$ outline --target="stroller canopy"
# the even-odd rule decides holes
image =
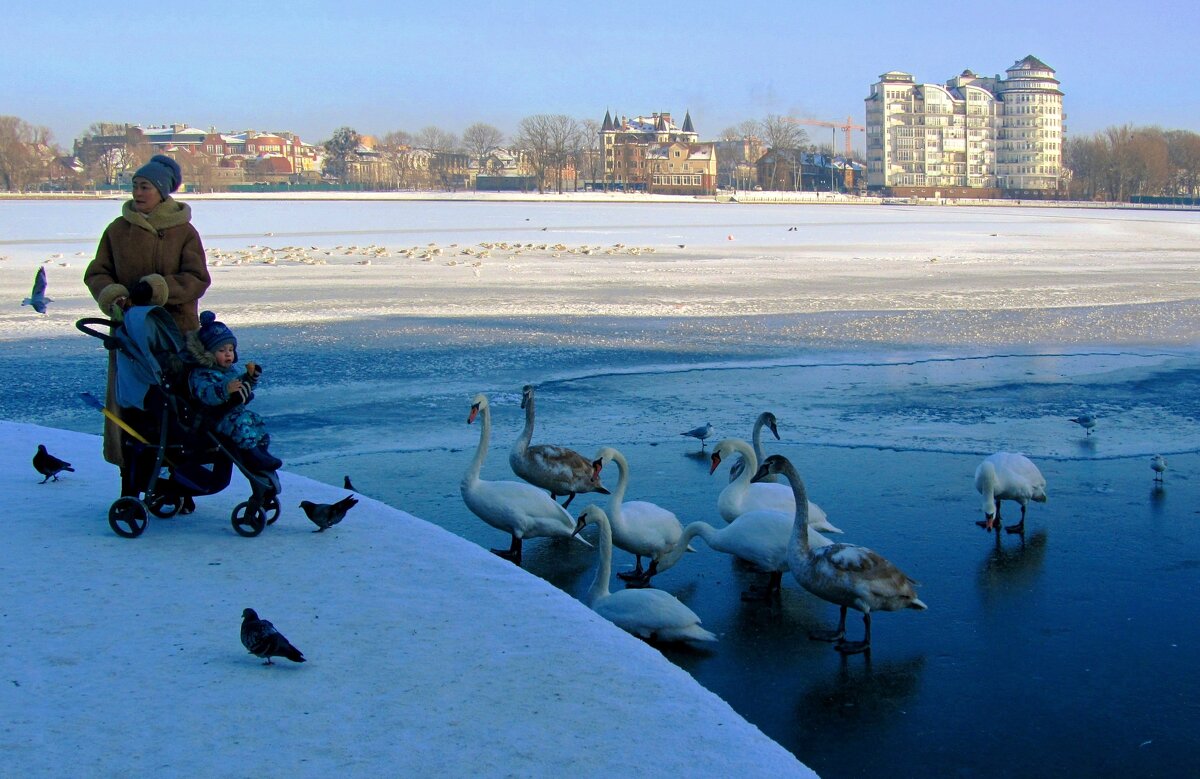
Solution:
[[[116,400],[120,407],[143,409],[148,388],[163,384],[164,372],[169,366],[167,360],[178,359],[184,347],[184,339],[171,315],[163,308],[156,306],[135,306],[125,312],[122,325],[114,331],[113,337],[118,343],[116,362]]]

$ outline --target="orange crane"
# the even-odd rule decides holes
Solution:
[[[794,123],[828,127],[834,130],[841,129],[844,134],[844,153],[847,158],[851,157],[853,152],[852,143],[852,139],[850,133],[851,130],[865,131],[865,127],[854,123],[849,115],[843,123],[832,122],[812,119],[789,117],[785,117],[786,120]]]

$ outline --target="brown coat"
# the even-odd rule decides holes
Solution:
[[[211,283],[200,235],[190,223],[190,207],[169,197],[148,215],[136,213],[130,200],[123,205],[122,216],[110,223],[102,235],[94,258],[84,273],[84,282],[105,316],[112,316],[112,305],[118,298],[127,297],[131,288],[146,276],[156,289],[162,282],[153,277],[157,275],[166,282],[167,297],[164,305],[184,335],[199,328],[198,302]],[[119,426],[105,418],[103,455],[108,462],[123,466]],[[119,414],[115,399],[115,368],[113,355],[110,351],[106,405],[110,413]]]
[[[164,308],[170,313],[183,334],[199,328],[198,302],[211,283],[204,250],[199,234],[190,223],[190,208],[185,204],[168,198],[148,218],[131,215],[133,207],[126,203],[121,216],[108,225],[101,238],[94,259],[85,271],[84,282],[105,315],[109,315],[112,302],[118,297],[127,296],[130,288],[147,275],[159,274],[166,279],[169,294]]]

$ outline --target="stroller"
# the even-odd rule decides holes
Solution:
[[[85,392],[85,399],[97,406],[121,428],[121,446],[125,467],[122,474],[122,495],[109,507],[108,522],[115,534],[132,539],[144,533],[150,513],[159,518],[174,517],[196,496],[213,495],[228,487],[235,464],[248,481],[253,495],[232,510],[231,526],[240,536],[255,537],[280,516],[280,483],[276,472],[259,472],[239,460],[232,442],[215,432],[215,423],[206,407],[190,396],[188,377],[194,366],[186,353],[184,339],[169,312],[158,306],[133,306],[125,314],[122,322],[95,317],[77,320],[77,329],[101,340],[107,349],[116,351],[116,399],[121,412],[119,418]]]

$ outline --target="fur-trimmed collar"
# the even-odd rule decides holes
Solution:
[[[122,217],[133,225],[154,233],[173,227],[189,223],[191,215],[191,210],[188,204],[167,197],[148,214],[143,214],[134,208],[134,203],[132,199],[125,202],[122,207]]]
[[[221,370],[217,364],[213,355],[204,348],[199,337],[198,331],[190,331],[186,337],[186,347],[189,354],[200,367]],[[232,370],[237,364],[236,358],[237,352],[235,346],[235,361],[231,367]]]

